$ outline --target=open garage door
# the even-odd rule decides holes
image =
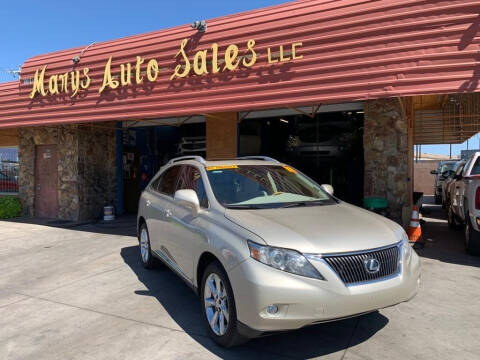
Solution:
[[[122,156],[123,164],[123,188],[124,208],[127,213],[136,213],[139,199],[142,192],[159,169],[174,157],[193,155],[206,156],[205,117],[200,116],[182,119],[169,119],[135,122],[125,122],[123,133],[123,152]]]
[[[239,129],[239,156],[256,155],[266,155],[291,164],[321,184],[326,183],[333,185],[337,196],[349,202],[361,205],[363,200],[363,173],[364,169],[363,146],[363,103],[350,103],[344,104],[282,109],[240,114],[241,121]]]

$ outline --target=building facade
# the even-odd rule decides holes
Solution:
[[[0,85],[0,142],[14,131],[19,152],[19,193],[26,215],[81,221],[100,217],[104,205],[115,205],[118,212],[134,208],[140,192],[154,172],[171,156],[199,153],[211,158],[234,157],[240,154],[276,155],[298,163],[300,168],[318,180],[336,183],[341,195],[358,204],[363,197],[378,196],[388,198],[391,217],[399,222],[409,218],[413,195],[413,145],[419,143],[446,143],[461,142],[480,130],[480,105],[477,97],[479,41],[475,31],[480,1],[444,0],[407,1],[379,0],[375,4],[354,0],[330,2],[313,0],[293,2],[207,21],[207,32],[187,25],[33,57],[23,64],[20,81]],[[310,143],[311,150],[301,152],[299,143]]]

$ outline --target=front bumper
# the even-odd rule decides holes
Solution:
[[[384,280],[356,285],[346,286],[329,266],[322,261],[311,261],[327,281],[317,280],[286,273],[270,267],[251,259],[247,260],[230,271],[229,274],[235,298],[238,321],[246,326],[259,332],[266,332],[295,329],[317,323],[335,320],[373,311],[407,301],[416,295],[418,290],[420,273],[420,265],[418,256],[413,250],[408,259],[402,259],[402,270],[397,276]],[[278,312],[272,315],[266,312],[267,306],[273,304],[278,305]]]

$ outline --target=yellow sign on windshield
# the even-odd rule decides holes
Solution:
[[[232,169],[236,169],[239,167],[236,165],[221,165],[217,166],[212,166],[206,167],[206,170],[208,171],[219,170]]]
[[[293,168],[289,166],[284,165],[283,168],[289,172],[295,174],[298,172]]]

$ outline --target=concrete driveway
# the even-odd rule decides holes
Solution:
[[[218,347],[209,339],[201,321],[199,300],[186,285],[167,269],[145,271],[139,262],[137,244],[129,219],[110,225],[88,225],[67,229],[17,222],[0,222],[0,359],[150,359],[210,359],[215,358],[238,359],[294,359],[307,358],[342,359],[480,359],[480,259],[464,255],[462,234],[448,229],[439,207],[430,206],[431,212],[423,229],[429,244],[421,252],[423,268],[422,287],[417,297],[410,302],[357,318],[326,324],[255,340],[238,348],[227,350]]]

